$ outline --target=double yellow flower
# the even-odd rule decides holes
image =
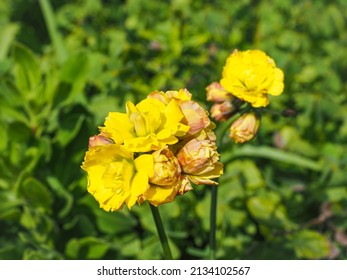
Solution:
[[[223,76],[220,82],[222,87],[236,97],[250,103],[254,107],[266,107],[269,103],[268,95],[278,96],[283,92],[284,86],[283,79],[285,78],[282,70],[276,67],[275,61],[260,50],[253,50],[241,51],[235,50],[227,59],[226,63],[223,69]]]
[[[156,91],[149,94],[147,98],[135,105],[130,102],[126,102],[126,113],[110,112],[105,121],[104,126],[100,128],[100,134],[90,138],[89,149],[86,153],[82,167],[88,174],[88,190],[95,198],[103,209],[107,211],[115,211],[121,209],[125,203],[129,210],[136,202],[140,204],[146,200],[155,206],[172,201],[178,194],[182,194],[192,189],[191,182],[195,184],[217,184],[212,179],[219,177],[223,172],[223,166],[219,161],[213,130],[214,125],[210,120],[206,111],[197,103],[191,100],[191,94],[185,89],[164,92]]]

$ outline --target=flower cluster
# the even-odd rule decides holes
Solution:
[[[206,87],[207,95],[207,100],[215,103],[211,108],[211,116],[217,121],[225,121],[231,118],[235,114],[240,111],[240,107],[245,104],[249,104],[252,109],[246,108],[248,112],[244,113],[231,124],[229,137],[237,143],[243,143],[254,138],[257,133],[260,123],[259,114],[255,108],[266,107],[269,103],[269,95],[277,96],[283,92],[284,86],[283,80],[284,76],[283,71],[276,67],[275,61],[260,50],[253,50],[241,51],[235,50],[227,59],[226,63],[223,69],[222,78],[219,83],[215,82]]]
[[[88,174],[88,190],[95,198],[103,209],[107,211],[115,211],[121,209],[125,203],[129,210],[136,202],[140,204],[146,200],[155,206],[172,201],[177,195],[185,193],[193,188],[191,184],[217,184],[213,179],[218,178],[223,172],[223,166],[219,159],[213,129],[215,125],[211,122],[206,111],[196,102],[191,99],[191,93],[185,89],[177,91],[154,91],[136,105],[129,101],[126,104],[126,113],[110,112],[105,121],[104,126],[100,127],[100,134],[89,138],[89,148],[85,155],[82,167]]]

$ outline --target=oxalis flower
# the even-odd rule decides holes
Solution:
[[[267,106],[269,102],[268,95],[278,96],[283,92],[284,86],[283,79],[285,78],[282,70],[276,67],[275,61],[260,50],[253,50],[241,51],[235,50],[227,59],[226,63],[223,69],[223,76],[220,82],[224,89],[240,99],[250,103],[254,107],[263,107]]]
[[[149,178],[153,176],[153,160],[152,156],[144,154],[134,159],[134,154],[123,146],[110,143],[101,136],[95,136],[91,139],[92,144],[86,153],[82,167],[88,174],[88,192],[92,194],[99,203],[101,208],[107,211],[115,211],[121,209],[125,203],[129,209],[134,205],[141,195],[142,195],[149,189]]]

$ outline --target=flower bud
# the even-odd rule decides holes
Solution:
[[[217,82],[213,82],[213,83],[206,87],[206,91],[207,99],[208,101],[212,101],[218,103],[226,101],[230,101],[232,98],[232,97],[231,93],[227,91]]]
[[[220,177],[219,176],[223,173],[223,165],[219,161],[219,156],[215,142],[208,140],[199,140],[194,138],[184,145],[178,152],[177,157],[183,171],[192,182],[196,184],[215,184],[217,183],[209,179]]]
[[[89,148],[96,146],[100,146],[105,145],[112,144],[114,143],[113,140],[105,137],[100,134],[98,135],[96,135],[89,138]]]
[[[179,163],[172,151],[167,148],[163,148],[152,153],[152,155],[154,162],[154,172],[153,176],[149,180],[150,186],[146,193],[137,201],[141,204],[144,200],[148,200],[152,205],[156,206],[173,201],[176,196],[184,193],[192,189],[190,182],[187,178],[183,177],[181,173],[181,168]]]
[[[184,116],[182,123],[189,126],[190,128],[188,132],[189,135],[193,135],[198,132],[206,128],[210,125],[211,122],[208,116],[208,112],[196,102],[194,101],[187,100],[179,102],[179,105],[181,109]]]
[[[233,105],[230,101],[225,101],[222,103],[216,103],[212,106],[210,111],[211,115],[216,121],[220,121],[220,122],[228,120],[232,115],[235,109]]]
[[[154,176],[150,179],[150,183],[155,184],[161,186],[169,186],[174,184],[178,181],[181,174],[181,169],[179,163],[177,159],[172,152],[168,148],[164,148],[156,151],[152,153],[154,161]]]
[[[251,140],[255,137],[257,133],[259,128],[260,122],[259,118],[254,114],[256,113],[248,113],[241,116],[233,122],[230,128],[230,132],[229,136],[234,142],[239,143],[243,143]]]

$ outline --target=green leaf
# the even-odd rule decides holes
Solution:
[[[62,62],[66,59],[67,55],[67,51],[66,51],[64,43],[58,30],[56,22],[55,15],[49,0],[39,0],[39,3],[45,20],[46,26],[48,29],[49,34],[55,48],[58,57],[60,62]]]
[[[67,190],[60,182],[57,177],[51,176],[47,176],[47,178],[46,179],[51,188],[55,193],[58,197],[63,198],[64,202],[63,206],[59,207],[58,217],[63,218],[67,216],[71,210],[73,206],[73,196]]]
[[[46,186],[36,179],[32,177],[30,177],[25,179],[24,180],[19,188],[19,192],[33,207],[42,208],[49,212],[50,212],[52,203],[53,201],[51,193],[49,191]]]
[[[282,203],[278,194],[273,192],[268,191],[261,193],[257,196],[251,197],[247,200],[247,207],[254,218],[269,225],[278,226],[288,228],[290,228],[292,225],[287,217],[286,209]]]
[[[136,234],[128,234],[121,239],[121,243],[120,250],[121,254],[126,257],[135,257],[141,250],[141,241]]]
[[[18,208],[9,208],[11,209],[1,210],[0,211],[0,220],[5,221],[9,221],[18,222],[19,218],[20,218],[22,213],[20,209]]]
[[[7,127],[5,124],[1,123],[0,124],[0,140],[1,138],[0,145],[0,151],[2,152],[6,149],[7,145],[8,138]]]
[[[39,65],[37,59],[31,50],[25,46],[19,43],[15,43],[13,50],[13,56],[15,64],[14,72],[16,79],[16,83],[19,89],[25,92],[26,94],[37,91],[39,85],[41,81],[41,73]],[[30,96],[29,94],[29,99],[35,95]]]
[[[68,258],[73,259],[99,259],[103,257],[108,250],[109,248],[109,244],[108,244],[104,241],[100,239],[90,236],[91,237],[87,237],[79,239],[74,238],[69,241],[66,247],[65,252]]]
[[[19,29],[19,24],[12,23],[10,24],[6,24],[5,27],[4,25],[0,31],[0,42],[1,40],[0,49],[0,61],[1,61],[7,56],[10,45],[14,39]]]
[[[3,260],[16,260],[21,258],[20,255],[20,248],[18,248],[17,243],[16,245],[14,241],[13,243],[7,242],[2,242],[2,244],[0,246],[0,259]],[[6,244],[3,244],[4,243]]]
[[[73,100],[77,95],[82,93],[84,87],[86,82],[89,75],[90,69],[89,64],[90,66],[88,55],[86,52],[78,52],[77,54],[70,56],[66,62],[62,66],[60,74],[60,83],[56,90],[54,100],[54,104],[57,105],[61,103],[63,104],[67,104]]]
[[[283,151],[275,148],[264,146],[254,146],[247,144],[248,145],[238,146],[237,150],[235,148],[233,153],[229,153],[225,158],[222,153],[221,158],[222,162],[226,163],[239,157],[257,157],[264,158],[277,161],[288,164],[294,165],[298,167],[310,169],[315,171],[319,171],[323,168],[321,162],[318,162],[293,153]]]
[[[249,190],[255,190],[257,189],[265,186],[265,182],[259,170],[253,161],[249,160],[245,160],[241,162],[240,162],[242,173],[246,181],[246,188]]]
[[[35,229],[38,223],[39,222],[37,218],[33,213],[28,207],[24,207],[23,213],[22,213],[20,221],[20,224],[26,228],[26,229],[33,230]]]
[[[82,115],[73,114],[66,117],[66,118],[62,119],[60,123],[60,127],[57,134],[56,139],[60,144],[63,148],[64,147],[72,141],[76,136],[79,132],[82,126],[85,117],[86,116]]]
[[[95,213],[97,216],[96,222],[99,229],[103,232],[109,234],[118,234],[122,233],[131,232],[134,230],[134,226],[136,225],[136,220],[130,215],[126,215],[121,212],[106,212],[99,209]]]
[[[303,230],[292,235],[291,241],[293,245],[295,252],[298,257],[306,259],[318,259],[329,256],[329,242],[327,238],[319,233],[315,231],[309,230]]]
[[[10,139],[10,142],[15,143],[24,143],[28,142],[28,141],[32,135],[32,131],[26,125],[21,122],[19,122],[15,121],[17,122],[12,122],[8,127],[8,139]]]
[[[337,186],[335,187],[331,187],[327,188],[326,193],[327,196],[329,201],[333,202],[346,201],[347,201],[347,190],[346,186]]]
[[[247,202],[247,206],[251,214],[256,218],[263,220],[270,220],[274,215],[275,209],[279,202],[277,197],[251,197]]]

